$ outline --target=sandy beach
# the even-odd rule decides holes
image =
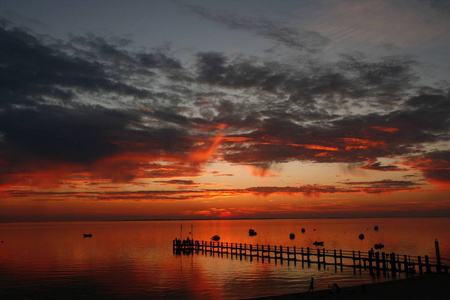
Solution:
[[[333,294],[331,289],[318,291],[307,293],[298,293],[283,295],[258,298],[267,300],[284,299],[373,299],[394,300],[403,299],[416,300],[450,299],[450,274],[425,274],[427,275],[416,276],[411,278],[371,284],[365,284],[365,291],[363,285],[348,287],[341,287],[341,294]]]

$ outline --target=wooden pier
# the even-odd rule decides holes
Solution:
[[[391,273],[394,278],[398,272],[403,272],[412,274],[417,273],[421,274],[434,272],[439,273],[448,273],[448,267],[441,262],[449,260],[440,258],[438,241],[435,242],[437,258],[431,258],[427,255],[414,257],[407,255],[401,255],[393,253],[377,252],[368,252],[341,250],[331,250],[323,248],[295,247],[289,247],[240,243],[217,242],[213,241],[185,240],[175,239],[173,242],[173,250],[175,254],[191,254],[206,253],[240,257],[247,257],[270,261],[281,262],[285,261],[294,263],[301,262],[303,267],[306,263],[309,268],[313,264],[317,265],[319,269],[326,266],[334,266],[335,270],[345,267],[352,267],[354,271],[363,269],[378,274],[376,275]]]

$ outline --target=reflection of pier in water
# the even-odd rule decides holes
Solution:
[[[319,270],[323,267],[333,265],[336,271],[339,267],[342,272],[343,267],[351,267],[355,270],[369,269],[371,273],[376,272],[377,275],[391,273],[394,278],[397,272],[404,272],[408,274],[419,273],[419,274],[435,272],[440,273],[448,273],[448,267],[441,262],[448,259],[441,259],[439,249],[439,243],[435,240],[436,258],[431,258],[427,255],[414,257],[407,255],[401,255],[393,253],[377,252],[370,252],[338,250],[328,250],[324,248],[312,249],[308,247],[304,248],[263,245],[257,245],[237,243],[174,239],[173,244],[173,250],[175,254],[203,254],[208,253],[214,256],[216,254],[222,256],[249,257],[251,261],[254,258],[264,260],[279,262],[287,261],[287,263],[294,262],[294,264],[301,262],[303,268],[305,264],[309,267],[313,264],[317,264]]]

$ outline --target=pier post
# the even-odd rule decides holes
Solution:
[[[326,263],[326,253],[325,255],[326,252],[324,247],[323,249],[323,263],[325,267]]]
[[[429,259],[428,255],[425,255],[425,263],[426,273],[431,273],[431,267],[429,263]]]
[[[355,251],[352,251],[352,254],[353,268],[355,272],[356,264]]]
[[[335,248],[333,253],[334,261],[335,271],[337,271],[337,257],[336,250]]]
[[[404,268],[405,273],[407,273],[408,275],[409,270],[408,265],[408,261],[406,253],[404,256],[404,266],[405,270]]]
[[[396,276],[396,269],[397,271],[396,264],[396,258],[395,253],[391,253],[390,255],[390,259],[391,267],[392,277],[395,278]]]
[[[442,269],[441,262],[440,252],[439,245],[439,243],[437,239],[435,241],[435,247],[437,263],[436,268],[437,273],[441,273]]]
[[[359,269],[361,273],[361,263],[362,265],[361,258],[361,251],[358,251],[358,259]]]
[[[342,255],[343,257],[342,253],[342,249],[339,250],[340,254],[339,253],[340,257],[340,268],[342,272],[343,269],[343,259]]]
[[[310,249],[311,248],[307,247],[307,257],[308,267],[310,267]]]
[[[297,253],[296,250],[296,246],[294,246],[294,260],[296,263],[297,260],[297,256],[296,258]]]
[[[318,268],[320,271],[321,266],[320,257],[320,249],[317,249],[317,260]]]
[[[418,262],[419,274],[423,274],[422,265],[422,263],[421,256],[418,256]]]
[[[378,277],[380,274],[380,265],[379,252],[377,252],[375,254],[376,266],[376,270]]]

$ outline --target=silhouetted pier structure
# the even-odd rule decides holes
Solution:
[[[319,269],[326,266],[334,266],[335,270],[345,267],[352,267],[354,271],[363,269],[378,274],[376,275],[391,273],[394,278],[398,272],[403,272],[409,274],[419,273],[419,274],[435,272],[438,273],[448,273],[448,267],[441,261],[450,261],[440,257],[439,246],[438,241],[435,241],[436,252],[437,258],[431,258],[427,255],[414,257],[409,255],[400,255],[395,253],[375,252],[370,251],[366,252],[342,250],[331,250],[323,248],[297,247],[289,247],[240,243],[234,243],[198,240],[185,240],[175,239],[173,242],[173,251],[177,254],[203,254],[208,253],[212,255],[218,254],[222,256],[248,257],[252,260],[254,258],[258,259],[278,262],[301,262],[303,268],[306,263],[309,268],[313,264],[317,265]]]

